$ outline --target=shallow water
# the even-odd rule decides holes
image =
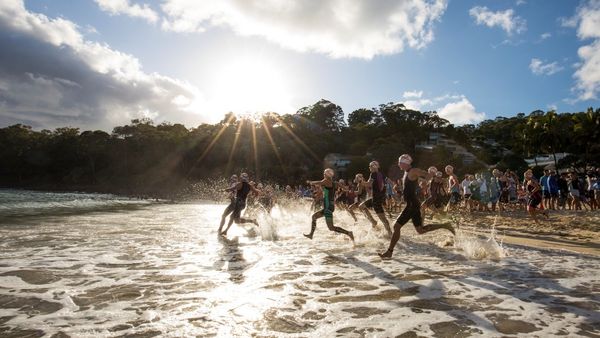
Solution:
[[[590,336],[600,331],[600,259],[593,257],[531,248],[502,246],[497,238],[479,238],[460,233],[454,243],[445,231],[419,236],[407,225],[391,261],[383,261],[374,253],[385,250],[387,239],[367,227],[365,218],[356,225],[345,212],[335,211],[336,224],[354,231],[357,240],[354,246],[343,236],[329,232],[321,219],[312,242],[300,235],[309,230],[309,205],[300,201],[283,208],[275,208],[270,216],[257,212],[261,228],[232,226],[227,239],[218,238],[216,231],[224,205],[203,203],[165,204],[121,199],[110,195],[45,196],[30,193],[39,204],[18,210],[0,207],[0,336],[53,335],[59,333],[73,337],[159,336],[344,336],[437,336]],[[66,199],[59,212],[50,207],[43,210],[45,200]],[[27,203],[33,198],[21,196],[19,203]],[[4,196],[23,193],[4,190]],[[15,203],[0,198],[0,204]]]

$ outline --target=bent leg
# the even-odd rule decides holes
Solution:
[[[354,237],[352,232],[344,229],[340,227],[337,227],[333,225],[333,218],[331,217],[325,217],[326,223],[329,230],[335,232],[344,234],[350,237],[352,241],[354,241]]]
[[[310,233],[308,234],[302,234],[306,237],[310,239],[312,239],[315,231],[316,229],[316,220],[324,216],[324,210],[320,210],[312,215],[311,228]]]

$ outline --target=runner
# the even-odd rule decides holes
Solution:
[[[412,160],[411,156],[407,154],[403,154],[399,158],[398,166],[405,172],[404,177],[404,187],[403,192],[406,206],[396,221],[393,234],[388,249],[383,253],[379,254],[380,258],[387,259],[392,257],[394,248],[400,237],[401,227],[411,219],[418,234],[421,234],[440,229],[446,229],[455,235],[455,229],[449,224],[430,224],[424,227],[420,207],[417,198],[416,191],[416,187],[418,183],[418,178],[421,177],[427,179],[431,178],[431,174],[421,169],[412,167]]]
[[[368,209],[372,208],[376,213],[378,217],[384,225],[389,237],[393,234],[388,221],[385,215],[383,205],[385,201],[386,188],[385,187],[385,176],[379,171],[380,167],[379,163],[376,161],[372,161],[369,165],[369,169],[371,173],[366,185],[371,187],[372,194],[371,198],[360,204],[360,208],[368,219],[371,221],[373,227],[375,228],[378,222],[373,218]]]
[[[311,230],[309,234],[304,234],[305,237],[312,239],[316,228],[316,223],[317,219],[324,217],[329,230],[347,235],[354,243],[354,237],[352,232],[339,227],[334,226],[333,223],[334,202],[335,186],[333,181],[334,173],[333,169],[327,168],[323,172],[324,178],[320,181],[307,181],[307,184],[314,186],[318,186],[322,187],[323,193],[323,208],[312,215]]]
[[[242,173],[239,178],[239,183],[226,190],[235,192],[235,203],[234,208],[227,227],[222,233],[221,230],[222,227],[219,227],[219,234],[222,236],[226,236],[227,232],[233,223],[239,224],[248,223],[252,223],[258,226],[258,222],[254,219],[247,219],[241,217],[241,213],[246,206],[246,201],[248,196],[251,191],[258,196],[261,192],[253,186],[249,184],[249,177],[247,173]]]

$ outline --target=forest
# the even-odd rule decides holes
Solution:
[[[196,182],[209,182],[246,170],[254,180],[285,184],[298,184],[308,178],[320,179],[326,155],[332,153],[342,154],[352,159],[344,175],[351,176],[359,172],[367,173],[369,160],[378,160],[390,176],[398,175],[396,165],[398,156],[403,153],[413,154],[415,165],[420,167],[454,165],[458,174],[471,173],[495,167],[520,171],[528,166],[523,160],[540,154],[570,153],[568,157],[554,162],[557,168],[581,168],[600,165],[600,109],[588,108],[585,112],[566,113],[537,110],[527,114],[519,113],[512,117],[499,117],[473,125],[455,126],[434,111],[424,112],[409,109],[400,103],[387,103],[368,109],[358,109],[345,116],[341,107],[327,100],[321,100],[312,105],[301,108],[294,114],[269,113],[253,116],[240,116],[228,112],[220,122],[188,128],[181,124],[165,122],[158,124],[149,119],[133,119],[130,124],[114,127],[111,133],[100,130],[85,130],[68,126],[52,130],[33,130],[29,125],[17,124],[0,129],[0,186],[61,190],[77,190],[131,194],[167,195]],[[419,150],[414,147],[427,141],[431,132],[442,133],[475,155],[477,160],[466,165],[446,147],[438,146],[430,150]]]

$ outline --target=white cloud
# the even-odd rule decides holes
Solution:
[[[577,26],[577,34],[580,39],[594,39],[591,44],[583,46],[578,49],[578,55],[582,61],[577,64],[578,69],[574,72],[575,84],[574,90],[578,96],[577,100],[584,100],[597,99],[600,91],[600,0],[590,0],[578,8],[575,16],[566,21],[573,27]]]
[[[527,3],[525,0],[517,0],[516,3],[517,6],[524,5]]]
[[[127,0],[94,0],[99,6],[101,10],[105,11],[112,15],[121,15],[121,14],[133,17],[136,17],[144,19],[151,23],[155,23],[159,20],[159,15],[146,4],[140,5],[136,4],[132,4]]]
[[[423,97],[423,91],[409,91],[403,93],[403,98],[408,99],[402,102],[407,108],[422,111],[437,111],[439,116],[448,120],[455,125],[467,124],[480,122],[485,119],[485,113],[479,113],[471,103],[464,95],[448,94],[431,98]]]
[[[395,0],[381,1],[359,0],[354,1],[322,0],[287,1],[273,0],[248,0],[244,1],[226,0],[214,1],[166,0],[161,7],[166,16],[162,21],[163,29],[181,32],[202,32],[212,27],[229,27],[238,34],[244,36],[259,36],[286,48],[303,52],[310,51],[326,54],[333,58],[352,57],[369,59],[375,56],[402,52],[406,46],[416,49],[423,48],[434,39],[433,27],[435,22],[440,20],[447,7],[447,0]]]
[[[421,98],[423,94],[423,91],[408,91],[403,93],[403,98]]]
[[[548,63],[544,64],[542,60],[536,58],[532,58],[529,67],[533,74],[538,75],[552,75],[564,69],[561,65],[560,67],[557,62]]]
[[[463,96],[460,100],[456,102],[452,102],[448,103],[439,110],[438,111],[439,116],[448,120],[455,124],[459,125],[464,124],[472,124],[477,123],[485,119],[485,113],[481,113],[477,112],[474,106],[467,98]]]
[[[514,11],[510,9],[503,11],[499,11],[495,12],[491,11],[485,6],[477,6],[470,9],[469,13],[476,21],[477,25],[485,25],[491,28],[498,26],[502,28],[508,35],[512,35],[514,33],[520,34],[526,30],[526,21],[520,17],[514,15]]]
[[[27,11],[22,1],[0,1],[0,57],[3,61],[0,65],[0,124],[25,122],[35,127],[49,128],[67,125],[81,126],[106,129],[141,116],[155,116],[158,122],[166,120],[188,123],[197,123],[206,118],[196,113],[202,97],[195,87],[185,82],[154,73],[150,74],[143,72],[139,60],[132,56],[113,49],[106,45],[85,40],[75,24],[62,18],[51,19],[43,15]]]
[[[542,41],[547,39],[551,37],[552,35],[551,33],[547,32],[546,32],[542,34],[541,33],[540,38]]]

